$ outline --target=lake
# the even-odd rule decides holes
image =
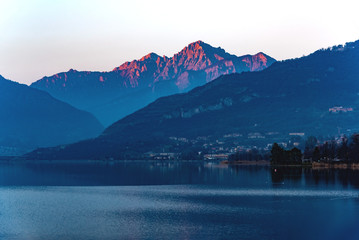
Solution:
[[[215,163],[193,162],[136,162],[87,163],[70,162],[0,163],[0,239],[170,239],[334,239],[359,239],[359,171],[347,170],[317,170],[297,168],[273,168],[262,166],[226,166]]]

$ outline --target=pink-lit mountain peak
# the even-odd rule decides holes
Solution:
[[[189,44],[171,58],[164,56],[162,57],[155,53],[150,53],[139,59],[127,62],[116,68],[113,71],[118,73],[125,78],[124,85],[129,86],[136,87],[142,84],[144,85],[151,86],[155,83],[161,81],[174,79],[177,86],[181,91],[191,86],[196,79],[191,79],[189,71],[206,71],[206,82],[210,81],[224,74],[243,71],[242,66],[245,65],[248,70],[253,71],[261,70],[267,67],[267,56],[261,52],[253,56],[249,55],[238,57],[228,53],[223,49],[219,47],[216,48],[202,41],[197,41]]]
[[[216,48],[200,40],[192,43],[191,43],[181,51],[190,52],[202,52],[208,55],[214,54],[218,54],[221,55],[228,57],[233,57],[235,56],[225,52],[225,50],[219,47]]]
[[[228,58],[235,57],[235,56],[228,53],[223,49],[219,47],[217,48],[213,47],[210,45],[202,41],[196,41],[183,48],[184,49],[177,54],[182,55],[187,55],[188,57],[192,56],[199,57],[204,55],[209,58],[211,58],[215,56],[216,55],[222,58]],[[221,60],[219,59],[218,59],[215,57],[217,60]]]
[[[258,71],[264,69],[276,61],[272,58],[262,53],[254,55],[236,56],[228,53],[220,47],[214,47],[202,41],[196,41],[188,45],[171,57],[161,56],[152,52],[138,59],[127,62],[115,68],[109,72],[95,72],[71,70],[67,72],[59,73],[49,77],[45,77],[34,83],[30,86],[40,89],[45,90],[61,100],[68,102],[79,108],[93,112],[106,125],[146,105],[159,97],[190,90],[213,80],[224,74],[239,73],[245,71]]]
[[[155,53],[150,53],[137,60],[134,60],[130,62],[126,62],[118,67],[114,68],[113,71],[116,71],[127,70],[130,68],[137,68],[142,67],[147,65],[145,64],[151,64],[160,65],[167,59],[166,57],[162,57],[158,55]]]
[[[149,59],[151,60],[155,60],[155,62],[158,58],[162,58],[157,54],[152,52],[142,57],[139,61],[145,61]]]
[[[264,52],[260,52],[252,56],[255,58],[258,58],[259,60],[266,61],[268,57],[269,56],[263,53]]]
[[[130,68],[138,68],[138,66],[154,63],[159,67],[164,66],[164,62],[166,66],[175,65],[179,67],[183,67],[189,70],[200,70],[207,67],[212,64],[218,61],[225,59],[236,57],[235,55],[232,55],[226,52],[220,47],[215,48],[208,44],[202,41],[197,41],[192,43],[191,43],[176,54],[173,57],[169,58],[165,56],[162,57],[155,53],[150,53],[137,60],[134,60],[130,62],[127,62],[112,70],[115,71],[127,70]]]
[[[220,47],[214,47],[202,41],[197,41],[189,44],[180,51],[169,58],[165,56],[162,57],[157,54],[152,52],[144,56],[139,59],[127,62],[115,68],[110,72],[95,73],[83,71],[80,72],[72,69],[67,72],[56,74],[51,77],[45,77],[42,82],[44,89],[59,89],[86,84],[86,87],[90,87],[97,88],[98,86],[112,88],[113,83],[118,86],[123,86],[127,88],[136,88],[140,86],[147,87],[152,87],[155,83],[166,80],[170,80],[182,91],[204,83],[198,76],[194,77],[193,72],[204,71],[201,76],[208,82],[224,74],[245,71],[255,71],[262,70],[270,65],[275,60],[261,52],[254,55],[247,55],[240,57],[230,54]],[[33,87],[42,83],[34,83]]]
[[[173,56],[167,64],[168,67],[172,66],[177,69],[178,68],[185,70],[192,70],[196,71],[205,69],[211,65],[215,64],[219,61],[226,59],[234,58],[235,56],[225,52],[222,48],[215,48],[208,44],[202,41],[197,41],[192,43],[191,43],[179,52]]]

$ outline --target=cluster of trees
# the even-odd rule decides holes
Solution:
[[[302,151],[295,147],[290,150],[286,150],[284,149],[276,143],[274,143],[271,150],[271,163],[274,164],[283,164],[287,165],[296,164],[301,164],[302,162]]]
[[[231,161],[238,161],[243,160],[250,161],[269,160],[270,160],[270,156],[268,152],[257,150],[259,149],[252,148],[254,149],[246,150],[248,151],[237,152],[233,154],[229,155],[228,160]]]
[[[316,138],[312,136],[307,139],[305,143],[305,148],[303,153],[297,148],[293,148],[290,150],[286,150],[280,146],[276,143],[273,144],[271,151],[271,156],[270,156],[272,164],[282,164],[286,165],[295,164],[300,164],[303,162],[302,159],[315,162],[330,162],[339,161],[349,163],[359,163],[359,134],[354,134],[349,138],[345,136],[342,137],[338,140],[333,139],[320,144]]]
[[[304,152],[304,158],[309,159],[316,162],[328,162],[337,161],[348,162],[352,162],[359,163],[359,134],[355,134],[348,138],[344,136],[339,140],[331,140],[327,141],[322,144],[318,144],[317,140],[313,137],[311,137],[311,140],[308,138]]]

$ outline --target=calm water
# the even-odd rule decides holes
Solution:
[[[359,172],[348,170],[328,170],[316,171],[308,169],[272,169],[268,167],[226,167],[215,164],[189,162],[185,163],[123,162],[109,165],[92,163],[50,163],[18,164],[0,163],[0,239],[330,239],[359,239]]]

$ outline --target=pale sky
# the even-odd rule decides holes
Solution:
[[[192,42],[202,40],[215,47],[220,46],[228,52],[236,55],[253,54],[261,51],[279,60],[298,57],[308,54],[318,49],[359,39],[359,19],[358,14],[359,0],[324,1],[320,0],[240,0],[234,1],[226,0],[208,1],[183,0],[179,1],[161,0],[156,1],[146,0],[45,0],[0,0],[0,75],[8,79],[29,84],[43,77],[72,69],[95,71],[109,71],[127,61],[138,59],[151,52],[170,57]]]

